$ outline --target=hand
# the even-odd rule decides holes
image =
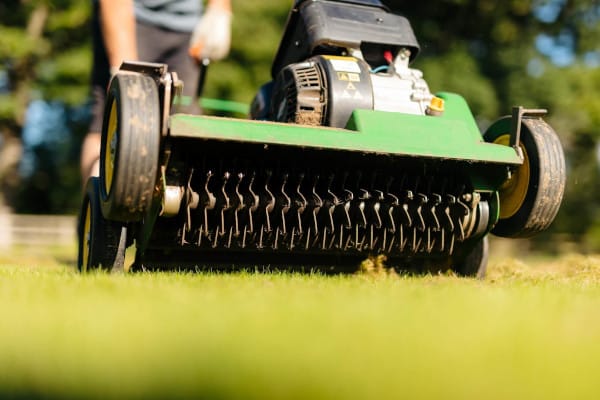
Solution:
[[[200,62],[204,59],[215,60],[220,60],[227,56],[229,52],[231,40],[231,25],[232,13],[228,8],[210,4],[197,25],[192,35],[190,43],[189,54]]]

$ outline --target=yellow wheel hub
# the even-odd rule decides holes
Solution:
[[[88,203],[85,210],[85,214],[84,225],[82,235],[82,263],[81,268],[83,272],[87,271],[87,268],[89,264],[90,251],[91,241],[91,206],[89,202]]]
[[[117,128],[118,130],[117,105],[116,100],[113,100],[110,111],[107,130],[106,141],[106,149],[104,163],[104,178],[105,192],[109,195],[112,185],[114,174],[118,135]]]
[[[499,191],[500,203],[500,219],[504,219],[509,218],[516,214],[521,207],[525,199],[529,185],[530,179],[530,165],[528,156],[526,151],[522,144],[520,146],[524,156],[523,163],[512,174],[510,178],[501,186]],[[494,143],[509,146],[510,144],[510,134],[504,134],[495,139]]]

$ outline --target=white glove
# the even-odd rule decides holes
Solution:
[[[229,52],[231,40],[231,24],[232,14],[230,10],[226,10],[221,7],[209,5],[194,30],[190,42],[189,54],[199,61],[204,59],[215,60],[220,60],[227,56]]]

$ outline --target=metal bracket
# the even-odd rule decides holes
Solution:
[[[548,111],[545,109],[526,109],[521,106],[516,106],[512,108],[511,130],[510,135],[510,146],[514,148],[520,158],[523,159],[524,157],[521,149],[519,145],[520,141],[521,128],[523,117],[541,117],[547,114]]]

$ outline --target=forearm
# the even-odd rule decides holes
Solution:
[[[209,7],[217,7],[221,9],[231,11],[231,0],[208,0],[207,5]]]
[[[120,66],[123,60],[137,60],[136,34],[135,27],[135,20],[133,0],[100,0],[100,15],[102,34],[111,68]],[[220,1],[230,1],[228,0],[217,0]]]

